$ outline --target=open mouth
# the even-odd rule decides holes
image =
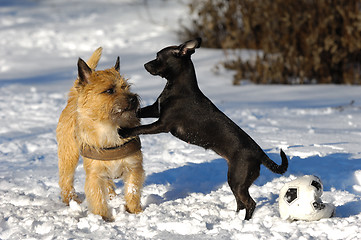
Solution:
[[[139,119],[137,116],[137,111],[139,108],[139,104],[134,105],[130,104],[128,106],[124,107],[118,107],[113,109],[113,113],[111,115],[111,120],[119,127],[134,127],[139,125]]]
[[[140,106],[139,101],[137,95],[134,95],[128,99],[128,104],[125,106],[117,106],[114,110],[114,112],[118,114],[122,114],[126,112],[132,112],[136,113]]]
[[[128,108],[116,108],[114,112],[117,114],[122,114],[128,112],[134,112],[134,113],[136,112],[136,108],[130,108],[126,107]]]

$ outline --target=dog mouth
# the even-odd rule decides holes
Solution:
[[[136,95],[131,95],[127,100],[125,106],[124,104],[120,104],[114,108],[114,113],[117,115],[121,115],[125,113],[132,113],[132,112],[136,113],[140,106],[138,96]]]
[[[119,106],[113,109],[111,116],[111,120],[119,127],[135,127],[139,125],[140,123],[139,119],[137,116],[137,112],[139,108],[139,104],[130,104],[127,106],[123,107]]]
[[[134,112],[134,114],[137,110],[137,108],[130,108],[126,107],[128,108],[115,108],[114,111],[115,114],[121,115],[125,113],[130,113]]]

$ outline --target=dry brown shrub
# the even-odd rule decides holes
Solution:
[[[195,2],[190,4],[190,11],[194,19],[191,27],[185,27],[182,33],[183,39],[199,36],[203,38],[206,47],[229,49],[238,49],[242,48],[255,49],[261,49],[263,53],[256,61],[250,62],[242,60],[236,50],[232,60],[226,61],[225,66],[236,71],[234,84],[239,84],[242,79],[250,79],[256,83],[264,83],[301,84],[310,83],[361,84],[361,0],[355,0],[267,0],[205,0]]]

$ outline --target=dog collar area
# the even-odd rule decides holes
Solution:
[[[80,156],[88,158],[94,160],[109,161],[114,160],[118,160],[133,154],[141,149],[141,145],[139,137],[136,137],[125,143],[121,145],[107,148],[95,148],[87,145],[80,149]]]

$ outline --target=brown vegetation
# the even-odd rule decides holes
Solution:
[[[234,84],[239,84],[241,79],[249,79],[256,83],[262,83],[303,84],[308,83],[361,84],[361,0],[276,0],[272,1],[254,0],[205,0],[191,2],[190,10],[194,20],[190,27],[184,27],[183,37],[189,38],[197,36],[202,37],[206,47],[229,49],[238,49],[242,48],[262,50],[263,55],[259,55],[255,61],[243,61],[235,50],[233,60],[225,61],[225,66],[236,71]]]

